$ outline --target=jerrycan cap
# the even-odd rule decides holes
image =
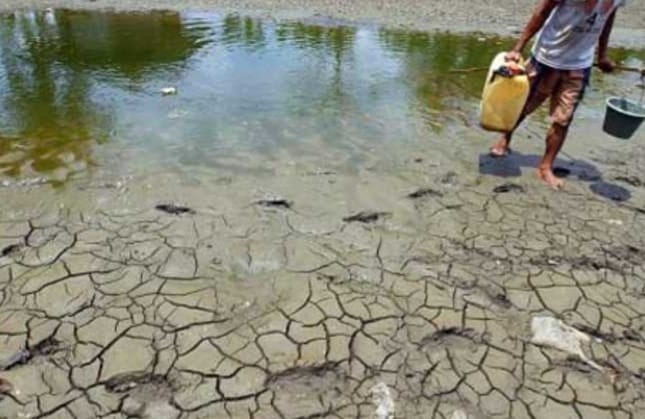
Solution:
[[[510,61],[505,63],[505,64],[501,66],[494,72],[495,74],[503,77],[510,78],[517,76],[525,75],[526,71],[524,67],[518,63],[513,61]]]

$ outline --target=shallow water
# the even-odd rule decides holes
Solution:
[[[17,12],[0,19],[0,178],[30,178],[41,176],[61,184],[72,178],[85,178],[96,169],[114,173],[136,173],[167,168],[183,170],[264,172],[259,160],[283,162],[309,160],[321,166],[351,168],[375,154],[386,155],[405,145],[422,146],[437,157],[448,153],[458,130],[476,125],[476,109],[483,73],[452,74],[453,69],[487,66],[491,57],[513,41],[499,38],[418,33],[365,26],[339,26],[332,22],[282,23],[206,13],[111,13],[56,10],[45,12]],[[615,50],[618,59],[642,63],[643,51]],[[176,87],[177,95],[162,96],[163,87]]]

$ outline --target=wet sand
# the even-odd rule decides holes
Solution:
[[[420,0],[369,0],[353,1],[311,0],[305,1],[281,0],[188,0],[179,2],[168,0],[47,0],[4,0],[0,5],[0,10],[14,10],[20,8],[35,8],[40,9],[48,7],[68,8],[134,10],[166,9],[173,10],[213,10],[226,13],[235,12],[255,17],[270,17],[278,19],[301,19],[327,17],[355,22],[362,22],[420,30],[448,30],[456,32],[482,32],[509,35],[517,34],[526,22],[537,2],[536,0],[519,0],[502,2],[479,0],[436,0],[432,1]],[[631,0],[628,7],[620,13],[613,39],[615,45],[638,47],[645,44],[645,3]]]

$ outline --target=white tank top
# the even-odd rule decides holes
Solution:
[[[609,17],[617,8],[625,5],[628,0],[591,0],[590,6],[595,1],[595,7],[586,6],[589,0],[562,0],[560,4],[553,10],[537,38],[532,51],[535,58],[541,63],[553,68],[565,70],[577,70],[589,68],[593,65],[596,47],[606,22]]]

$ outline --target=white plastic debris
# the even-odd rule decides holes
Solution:
[[[456,410],[453,414],[450,419],[468,419],[468,415],[462,410]]]
[[[391,394],[390,390],[385,383],[381,382],[370,389],[373,403],[378,407],[375,413],[375,417],[378,419],[394,419],[395,406]]]
[[[613,225],[622,226],[623,224],[624,223],[620,220],[616,219],[611,219],[607,220],[607,222],[608,224]]]
[[[166,96],[169,95],[173,95],[177,94],[177,88],[175,87],[165,87],[161,89],[161,93]]]
[[[587,357],[582,348],[582,344],[590,342],[590,336],[572,327],[565,324],[560,320],[550,317],[534,317],[531,326],[533,335],[532,339],[532,343],[542,346],[548,346],[577,356],[586,363],[597,370],[602,371],[602,367],[597,364]]]

